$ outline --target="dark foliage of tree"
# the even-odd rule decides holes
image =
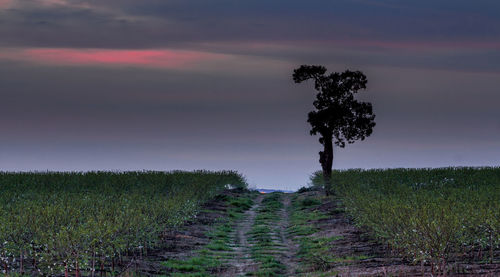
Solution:
[[[317,92],[316,99],[313,103],[315,110],[308,113],[308,121],[311,125],[310,135],[320,134],[319,142],[324,146],[324,150],[319,153],[325,184],[325,188],[327,195],[331,190],[331,179],[333,156],[333,143],[341,148],[345,147],[346,143],[351,144],[358,140],[363,140],[371,134],[375,125],[373,111],[371,103],[357,101],[353,96],[361,90],[366,89],[367,79],[365,75],[359,71],[351,71],[347,70],[341,73],[336,72],[326,75],[326,67],[315,65],[303,65],[293,71],[293,79],[295,83],[300,83],[312,79]]]

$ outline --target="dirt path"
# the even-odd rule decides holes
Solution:
[[[245,212],[242,218],[238,223],[235,229],[235,240],[236,244],[233,248],[234,252],[234,258],[229,261],[229,269],[220,276],[232,276],[243,275],[246,273],[255,271],[258,266],[251,258],[250,250],[251,246],[249,242],[247,233],[250,231],[254,223],[258,208],[259,208],[263,198],[262,194],[255,199],[254,204],[251,209]]]
[[[282,255],[281,261],[286,267],[286,276],[293,276],[298,268],[298,264],[296,260],[296,256],[298,249],[298,245],[296,245],[294,241],[290,239],[286,232],[290,225],[289,215],[290,211],[289,210],[291,202],[290,195],[284,193],[283,198],[283,207],[280,213],[281,214],[280,227],[280,234],[282,243],[284,247]]]
[[[248,210],[237,224],[233,235],[235,239],[235,244],[233,248],[233,257],[228,262],[228,268],[221,276],[239,276],[251,274],[262,274],[266,275],[266,268],[257,261],[254,260],[252,255],[263,256],[274,257],[283,267],[279,274],[286,276],[294,276],[298,266],[296,255],[298,248],[294,241],[290,239],[287,233],[290,223],[290,211],[291,199],[290,195],[282,194],[279,201],[282,206],[275,214],[275,219],[268,221],[266,220],[262,221],[262,218],[267,218],[262,213],[269,212],[266,206],[269,202],[265,205],[261,202],[269,195],[261,195],[257,197],[252,208]],[[268,227],[270,231],[267,235],[269,239],[273,241],[271,248],[264,249],[260,246],[256,244],[259,239],[252,235],[252,229],[256,226],[263,226]],[[260,215],[261,221],[257,222],[256,220]],[[258,247],[255,249],[251,248]]]
[[[387,247],[376,242],[368,236],[364,230],[355,226],[347,215],[338,199],[325,199],[319,192],[313,191],[296,194],[273,193],[264,195],[248,194],[241,197],[241,193],[226,191],[224,196],[207,203],[197,217],[183,226],[165,233],[163,239],[164,244],[161,248],[148,250],[147,256],[142,260],[133,262],[130,272],[136,272],[141,276],[169,276],[174,273],[180,276],[273,276],[404,276],[421,276],[422,268],[418,265],[413,265],[392,254]],[[453,276],[499,276],[500,268],[499,264],[460,263]],[[428,265],[425,269],[425,276],[431,275]],[[131,259],[124,259],[124,265],[130,265]],[[235,207],[241,208],[243,203],[248,203],[235,213]],[[296,255],[300,250],[301,256]],[[238,199],[242,201],[229,201]]]

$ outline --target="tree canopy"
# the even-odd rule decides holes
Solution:
[[[314,86],[317,93],[316,98],[313,103],[315,110],[308,113],[308,121],[311,125],[310,135],[320,134],[319,142],[324,146],[324,150],[319,153],[325,181],[325,186],[327,193],[330,188],[330,180],[332,168],[333,156],[333,142],[338,146],[343,148],[347,144],[353,143],[358,140],[363,140],[371,134],[375,125],[374,121],[375,117],[371,103],[361,102],[355,99],[355,94],[362,90],[366,89],[367,79],[365,75],[360,71],[353,71],[347,70],[341,73],[335,72],[326,75],[327,70],[324,66],[314,65],[303,65],[293,71],[293,79],[295,83],[301,83],[310,79],[314,80]]]
[[[312,128],[309,134],[314,135],[319,133],[322,137],[320,141],[321,143],[324,137],[333,136],[335,139],[335,144],[341,147],[345,147],[346,143],[353,143],[358,140],[363,140],[371,134],[375,125],[373,110],[371,103],[357,101],[353,96],[361,90],[366,89],[367,79],[365,75],[360,71],[353,71],[347,70],[341,73],[335,72],[325,76],[327,69],[322,66],[315,66],[304,65],[294,70],[293,79],[297,84],[310,79],[314,80],[315,89],[318,91],[316,98],[313,104],[316,110],[311,111],[308,115],[308,120]]]

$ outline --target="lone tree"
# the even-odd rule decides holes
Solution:
[[[300,83],[309,79],[313,79],[315,87],[317,91],[316,99],[313,103],[315,110],[308,113],[308,121],[312,127],[309,134],[313,135],[320,134],[319,142],[324,146],[324,150],[319,153],[324,179],[326,195],[330,194],[332,188],[331,180],[333,156],[333,140],[338,147],[344,148],[347,143],[351,144],[358,140],[363,140],[371,134],[375,124],[373,111],[371,103],[357,101],[353,96],[362,89],[366,89],[367,78],[361,71],[351,71],[347,70],[341,73],[334,72],[328,75],[325,74],[327,70],[325,67],[316,65],[303,65],[293,71],[293,79],[295,83]]]

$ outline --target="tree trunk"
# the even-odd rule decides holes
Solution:
[[[330,195],[332,192],[331,176],[332,172],[333,154],[333,148],[332,137],[323,137],[323,141],[324,151],[319,152],[320,156],[320,162],[322,167],[324,182],[325,195]]]

